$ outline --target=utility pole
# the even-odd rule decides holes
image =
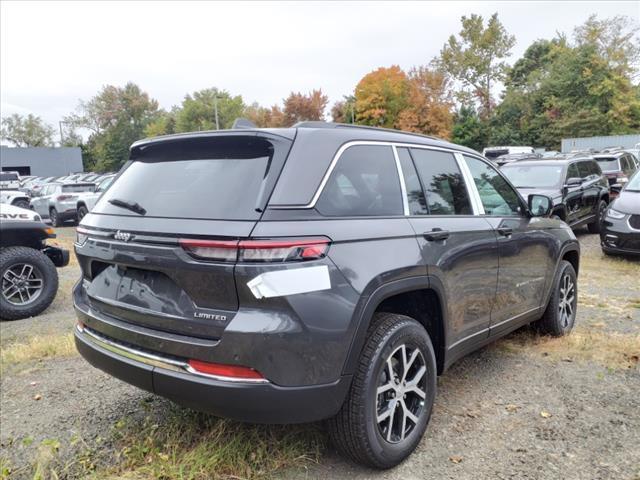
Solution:
[[[60,146],[64,145],[63,144],[63,131],[62,124],[67,122],[61,121],[59,121],[60,140]]]
[[[215,118],[216,130],[219,130],[219,122],[218,113],[217,96],[218,95],[214,96],[214,102]]]

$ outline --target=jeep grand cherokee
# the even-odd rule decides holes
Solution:
[[[79,320],[75,333],[77,348],[90,363],[118,378],[192,408],[243,421],[273,423],[307,422],[326,419],[332,440],[340,451],[360,463],[380,468],[395,466],[413,451],[425,431],[436,394],[436,377],[462,356],[532,321],[554,336],[569,333],[575,322],[579,245],[566,223],[548,217],[552,201],[544,195],[530,195],[526,203],[501,173],[475,151],[436,139],[396,131],[319,123],[306,123],[284,129],[243,129],[168,136],[136,142],[120,174],[79,226],[75,248],[83,274],[72,295]]]

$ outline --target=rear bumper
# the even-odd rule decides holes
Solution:
[[[78,351],[92,365],[128,383],[172,400],[184,406],[234,420],[256,423],[300,423],[316,421],[331,417],[339,411],[351,382],[351,376],[342,376],[335,383],[296,387],[282,387],[266,381],[259,382],[251,381],[225,380],[180,370],[181,359],[160,356],[143,352],[139,356],[130,348],[87,329],[75,328],[75,341]]]

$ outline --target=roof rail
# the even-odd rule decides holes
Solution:
[[[407,135],[413,135],[434,140],[445,141],[440,138],[415,132],[410,132],[399,130],[365,125],[349,124],[332,122],[318,121],[303,121],[297,123],[292,126],[294,128],[350,128],[383,131],[391,133],[399,133]]]

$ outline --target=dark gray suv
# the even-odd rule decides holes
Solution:
[[[125,381],[198,410],[249,422],[289,423],[327,420],[331,438],[340,451],[360,463],[380,468],[395,466],[414,450],[426,428],[436,393],[436,377],[462,356],[532,321],[554,336],[569,333],[575,321],[579,246],[569,226],[550,217],[551,199],[532,194],[526,203],[501,173],[475,151],[432,138],[395,131],[320,123],[303,123],[287,129],[243,129],[169,136],[137,142],[132,146],[130,160],[79,227],[75,248],[83,275],[72,294],[79,321],[75,332],[78,351],[93,365]]]

